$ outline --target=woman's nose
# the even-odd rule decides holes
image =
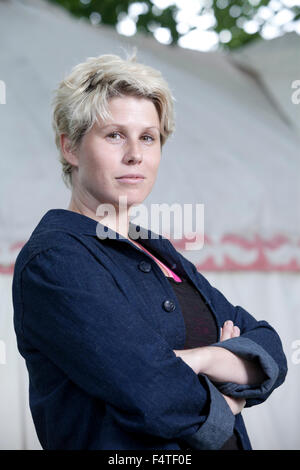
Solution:
[[[143,156],[142,154],[142,150],[139,142],[131,141],[133,142],[128,143],[128,145],[125,152],[125,157],[126,161],[135,160],[133,161],[138,161],[142,160]]]

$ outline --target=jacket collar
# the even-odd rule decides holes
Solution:
[[[65,209],[51,209],[43,216],[33,233],[38,233],[50,230],[60,230],[69,233],[75,233],[79,235],[87,235],[95,237],[101,240],[109,239],[113,239],[121,241],[130,242],[127,238],[116,232],[107,226],[87,216]],[[172,245],[168,239],[163,236],[131,222],[129,224],[129,237],[147,247],[159,250],[159,247],[163,248],[166,245]]]
[[[124,243],[132,243],[128,239],[101,223],[87,216],[65,209],[51,209],[44,215],[32,234],[52,230],[58,230],[79,235],[86,235],[95,237],[101,240],[101,235],[105,234],[104,239],[110,239],[117,240]],[[184,275],[186,271],[183,267],[178,253],[170,241],[161,235],[150,230],[130,222],[129,225],[129,236],[135,240],[155,255],[155,251],[162,259],[165,259],[174,270],[177,265],[180,273]]]
[[[127,239],[104,224],[102,224],[91,218],[82,214],[72,211],[64,209],[51,209],[44,215],[35,229],[34,233],[41,232],[47,230],[59,230],[76,233],[82,235],[96,236],[100,239],[110,239],[127,240]],[[139,239],[163,239],[167,240],[163,236],[130,222],[129,225],[129,236],[135,240]]]

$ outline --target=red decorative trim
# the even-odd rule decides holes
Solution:
[[[174,247],[189,260],[191,260],[199,271],[258,271],[267,272],[271,271],[284,272],[300,272],[300,237],[294,238],[279,234],[267,239],[256,234],[251,237],[247,238],[234,234],[225,234],[219,238],[204,236],[204,246],[199,242],[199,248],[195,250],[187,250],[188,243],[194,243],[192,239],[184,238],[180,239],[170,240]],[[26,242],[15,242],[5,250],[0,250],[0,274],[13,275],[15,260],[20,250]]]
[[[2,274],[6,275],[4,274],[12,275],[14,270],[14,264],[12,264],[8,266],[2,265],[0,263],[0,275]]]
[[[217,239],[212,237],[204,236],[204,245],[199,244],[199,250],[188,250],[186,243],[193,243],[192,239],[171,240],[173,246],[187,258],[193,262],[199,271],[259,271],[300,272],[300,238],[294,238],[279,234],[266,239],[256,234],[251,238],[247,238],[232,234],[226,234]]]

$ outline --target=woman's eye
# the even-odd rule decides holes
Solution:
[[[142,137],[145,137],[147,140],[145,141],[150,142],[154,140],[154,138],[152,136],[146,135]],[[148,140],[149,138],[151,140]]]
[[[112,140],[119,140],[114,138],[115,136],[119,136],[120,138],[120,134],[116,132],[114,132],[110,134],[107,136],[114,139]]]
[[[118,132],[113,132],[109,134],[108,135],[107,137],[111,138],[113,140],[120,140],[121,136]],[[152,136],[148,135],[144,135],[143,137],[142,135],[142,139],[147,142],[151,142],[155,140]]]

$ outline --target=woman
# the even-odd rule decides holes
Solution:
[[[134,56],[125,60],[113,55],[104,55],[77,65],[57,89],[54,101],[53,123],[65,181],[72,191],[69,209],[52,209],[45,214],[16,259],[13,284],[14,322],[20,354],[25,358],[30,380],[30,406],[38,437],[43,449],[251,449],[241,413],[243,407],[261,404],[285,380],[287,365],[279,336],[266,321],[258,321],[240,306],[234,306],[196,270],[195,266],[175,250],[169,239],[129,222],[130,208],[144,201],[154,185],[161,157],[161,148],[174,129],[173,102],[169,87],[158,71],[136,62]]]

